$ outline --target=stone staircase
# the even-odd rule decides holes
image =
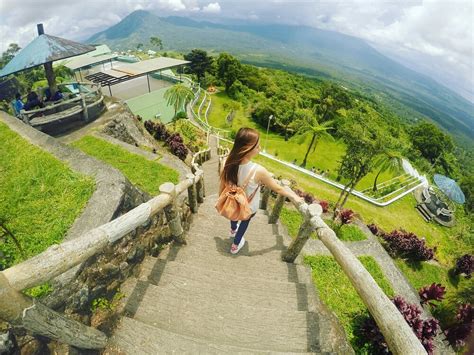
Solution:
[[[288,246],[290,239],[279,231],[278,225],[269,225],[265,211],[259,211],[252,221],[246,234],[247,242],[238,255],[231,255],[229,251],[232,240],[228,238],[230,223],[215,212],[214,205],[217,198],[215,193],[217,178],[215,160],[205,163],[205,172],[207,196],[194,218],[184,246],[172,245],[161,253],[158,258],[146,257],[137,279],[128,279],[121,289],[126,296],[123,303],[123,316],[110,340],[108,348],[126,354],[195,353],[333,353],[348,354],[353,353],[352,348],[348,345],[343,331],[333,314],[320,302],[311,278],[311,269],[299,264],[288,264],[281,261],[281,253]]]

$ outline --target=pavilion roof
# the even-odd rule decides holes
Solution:
[[[120,65],[120,67],[107,70],[86,76],[87,79],[102,85],[112,85],[144,75],[162,70],[189,64],[190,62],[188,61],[165,57],[156,58],[147,60],[129,64]]]
[[[90,45],[86,45],[65,39],[45,34],[43,34],[37,37],[18,53],[0,72],[0,77],[1,77],[35,67],[46,63],[79,55],[95,50],[95,47]]]

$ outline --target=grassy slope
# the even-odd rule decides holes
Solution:
[[[275,155],[280,159],[291,162],[296,158],[298,164],[302,162],[311,138],[307,138],[305,142],[300,143],[298,138],[294,137],[285,143],[283,136],[275,133],[269,132],[267,140],[266,135],[266,130],[251,120],[249,112],[242,108],[238,110],[230,127],[225,121],[228,111],[223,109],[223,104],[233,102],[225,93],[221,92],[210,96],[212,99],[212,109],[208,121],[211,126],[230,130],[232,129],[237,130],[241,127],[251,127],[260,131],[262,142],[261,141],[262,149],[265,148],[268,153]],[[346,148],[342,142],[322,137],[319,141],[315,151],[310,153],[308,157],[307,168],[309,169],[313,166],[317,169],[325,170],[328,169],[330,178],[335,179],[340,162]],[[357,185],[357,189],[361,190],[372,186],[376,172],[371,172]],[[384,172],[380,174],[378,181],[380,183],[394,177],[393,173]]]
[[[118,169],[135,185],[152,195],[158,194],[160,185],[165,182],[169,182],[177,183],[179,178],[179,173],[172,169],[138,155],[130,153],[123,149],[98,138],[90,136],[86,136],[73,143],[74,146],[82,150],[86,153],[103,161]]]
[[[94,191],[94,184],[93,180],[73,172],[64,164],[49,154],[34,146],[9,129],[4,124],[0,123],[0,185],[0,217],[6,219],[6,224],[19,241],[25,251],[26,257],[30,257],[43,251],[53,244],[60,243],[67,231],[79,215]],[[8,237],[0,239],[0,249],[6,256],[7,261],[15,263],[21,261],[17,250]]]
[[[462,251],[466,252],[473,247],[472,236],[469,240],[468,232],[458,231],[463,227],[448,229],[432,223],[425,223],[415,208],[416,202],[411,194],[386,207],[378,207],[368,203],[356,197],[351,196],[346,206],[358,212],[366,223],[375,223],[387,231],[400,228],[413,232],[420,236],[425,238],[431,247],[438,246],[437,258],[443,265],[452,264],[454,260]],[[255,159],[274,173],[296,181],[299,187],[306,191],[313,193],[317,198],[335,202],[339,195],[339,190],[308,176],[260,156]],[[213,126],[228,129],[237,129],[243,126],[255,128],[261,132],[262,147],[265,146],[266,131],[259,126],[249,118],[249,113],[242,108],[236,113],[231,128],[226,124],[224,119],[227,113],[223,108],[223,103],[233,101],[223,92],[212,95],[213,108],[208,123]],[[319,168],[334,170],[344,150],[343,143],[321,139],[315,153],[310,154],[308,166],[314,165]],[[305,149],[294,138],[287,142],[280,136],[270,132],[268,136],[267,151],[274,154],[277,149],[279,158],[293,162],[294,157],[303,156]],[[358,186],[359,190],[372,185],[374,173],[370,173]],[[389,174],[381,174],[379,181],[381,182],[391,177]],[[464,238],[459,238],[459,234],[464,234]]]
[[[432,247],[437,246],[438,250],[436,256],[441,263],[447,265],[453,263],[455,258],[461,254],[473,249],[472,236],[468,232],[464,232],[464,239],[459,237],[459,231],[462,227],[461,223],[458,227],[450,229],[442,227],[433,223],[425,223],[421,217],[415,209],[416,201],[412,195],[409,195],[385,207],[378,207],[353,196],[349,198],[346,208],[351,208],[359,214],[365,223],[375,223],[385,230],[390,231],[394,229],[402,228],[415,233],[419,236],[426,238],[428,245]],[[339,190],[294,170],[283,166],[262,156],[260,156],[255,159],[269,170],[288,179],[292,179],[296,181],[298,186],[304,190],[312,193],[319,199],[331,201],[336,201],[339,194]]]
[[[357,328],[357,321],[359,317],[368,313],[367,309],[360,298],[347,277],[334,259],[329,256],[307,256],[304,261],[312,267],[313,278],[322,300],[332,311],[334,311],[345,330],[349,341],[357,353],[358,349],[354,332]],[[372,257],[364,256],[358,258],[374,278],[377,283],[389,297],[394,296],[394,293],[389,283],[384,276],[380,268],[376,262]]]

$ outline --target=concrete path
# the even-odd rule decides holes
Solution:
[[[232,241],[228,238],[229,222],[216,213],[214,207],[218,181],[216,155],[214,150],[211,161],[204,163],[206,198],[195,217],[187,236],[187,246],[173,245],[157,258],[147,257],[137,278],[128,280],[121,290],[126,296],[123,306],[124,316],[110,341],[109,349],[118,349],[128,354],[189,353],[330,353],[349,354],[353,353],[336,318],[322,303],[312,282],[311,271],[308,267],[296,264],[288,264],[281,261],[281,254],[290,241],[289,237],[282,235],[276,226],[268,224],[268,218],[264,211],[259,211],[252,221],[246,235],[247,242],[238,255],[231,255],[229,251]],[[211,142],[211,147],[215,148],[215,142]]]

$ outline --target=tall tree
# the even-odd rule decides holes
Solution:
[[[165,93],[164,92],[164,97],[167,101],[168,105],[172,105],[174,108],[174,116],[175,118],[179,109],[185,109],[186,104],[190,102],[194,95],[191,89],[184,85],[185,84],[178,83],[167,89]]]
[[[2,55],[0,61],[0,68],[2,68],[12,60],[13,58],[21,49],[16,43],[10,43],[6,51],[2,53]]]
[[[296,127],[297,131],[297,135],[299,139],[300,144],[307,140],[308,137],[311,137],[311,140],[302,163],[301,166],[305,167],[307,163],[307,159],[311,149],[314,153],[318,142],[318,138],[322,136],[327,136],[332,137],[326,132],[334,127],[329,126],[334,122],[332,121],[327,121],[321,124],[318,121],[314,114],[310,110],[306,109],[301,109],[296,112],[297,121]]]
[[[349,109],[353,107],[353,105],[349,95],[344,89],[337,85],[329,82],[325,82],[321,87],[320,96],[315,103],[314,108],[315,112],[319,117],[319,121],[322,122],[334,119],[336,115],[338,110],[343,109]]]
[[[150,44],[153,46],[158,47],[161,51],[163,48],[163,44],[162,40],[159,37],[153,36],[151,37],[150,38]]]
[[[136,47],[137,51],[141,49],[143,47],[143,43],[138,43]]]
[[[420,152],[423,157],[429,161],[434,168],[439,163],[447,173],[451,170],[446,156],[453,151],[454,147],[452,139],[434,124],[426,122],[422,122],[413,127],[409,132],[413,147]]]
[[[217,59],[218,69],[217,71],[218,77],[224,84],[226,93],[232,85],[239,77],[241,73],[241,65],[239,61],[228,53],[221,53]]]
[[[299,105],[297,96],[293,93],[287,93],[284,101],[279,99],[273,100],[273,104],[276,110],[276,121],[283,127],[285,140],[286,142],[289,138],[288,131],[294,127],[296,123],[295,113]]]
[[[338,212],[342,209],[355,186],[359,183],[362,178],[372,171],[375,164],[376,158],[383,150],[385,137],[382,129],[375,124],[376,121],[372,115],[372,111],[363,114],[359,111],[352,110],[349,119],[341,129],[340,132],[346,144],[346,152],[341,162],[340,175],[348,181],[341,192],[334,209],[333,219],[337,217]]]
[[[208,56],[206,51],[199,49],[194,49],[189,53],[184,55],[184,59],[190,61],[189,68],[191,72],[196,75],[199,83],[202,83],[202,80],[207,72],[209,71],[212,65],[213,59],[212,57]]]

